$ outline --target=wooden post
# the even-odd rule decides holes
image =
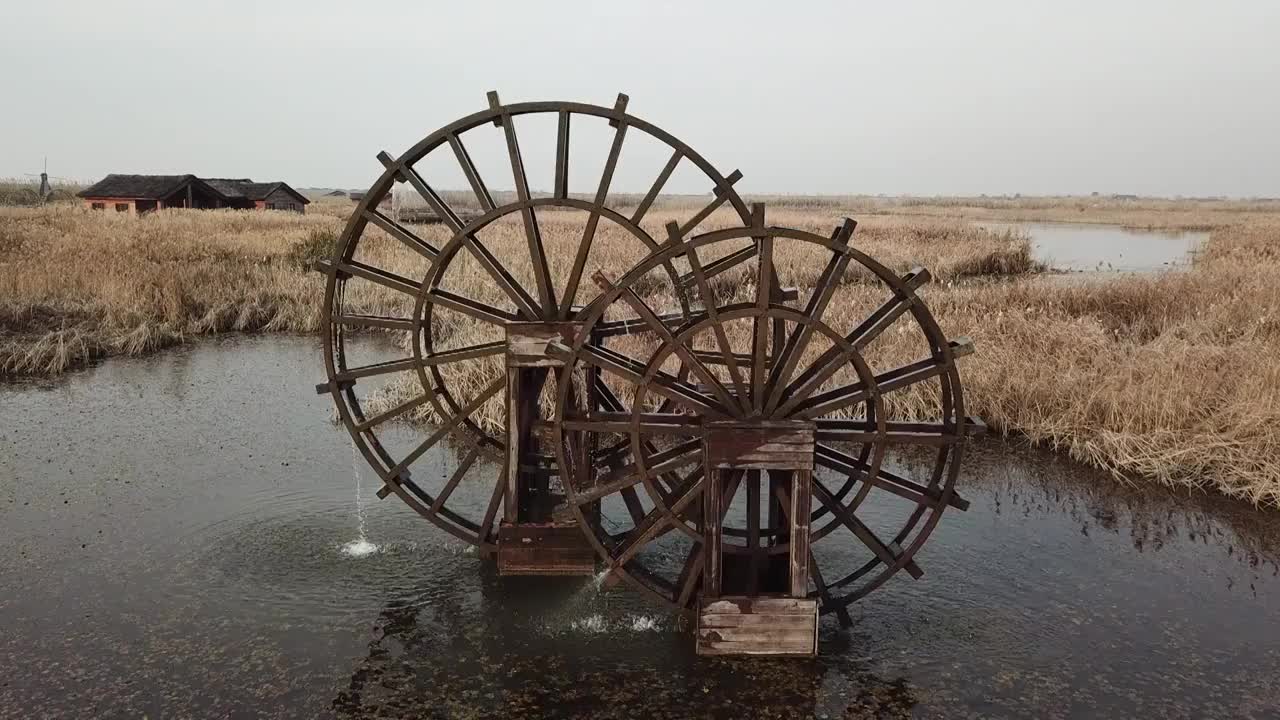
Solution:
[[[788,593],[791,597],[802,598],[807,597],[810,542],[811,493],[812,470],[799,470],[791,473],[791,481],[789,489],[790,504],[788,521],[789,537],[789,555],[790,579]]]
[[[702,597],[708,600],[720,597],[723,562],[722,553],[722,503],[728,472],[717,469],[708,464],[706,472],[707,476],[702,500],[703,512],[704,572],[702,590]]]
[[[578,323],[511,322],[506,325],[507,421],[507,447],[503,481],[504,515],[499,529],[497,554],[499,575],[592,575],[595,571],[596,554],[575,521],[554,517],[554,504],[550,494],[550,468],[538,464],[539,443],[534,425],[541,419],[539,398],[550,375],[564,365],[563,361],[549,353],[553,344],[571,341],[578,328]],[[585,465],[589,458],[579,449],[569,454]]]

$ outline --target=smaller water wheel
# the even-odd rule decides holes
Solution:
[[[921,577],[915,557],[947,508],[968,507],[954,489],[965,439],[984,426],[966,415],[956,359],[972,351],[968,340],[947,340],[916,292],[930,277],[922,268],[899,276],[849,244],[856,224],[848,220],[828,237],[764,224],[763,205],[754,207],[751,225],[689,236],[670,225],[666,244],[617,279],[602,271],[593,276],[603,292],[585,309],[573,343],[551,349],[562,361],[554,427],[569,500],[609,572],[676,608],[697,613],[699,653],[814,654],[818,612],[835,613],[848,624],[847,606],[901,571]],[[666,308],[655,307],[654,274],[669,264],[689,273],[699,294],[689,320],[676,326],[662,320]],[[592,335],[611,316],[637,327],[626,353],[596,346]],[[781,280],[813,288],[805,298]]]
[[[628,98],[621,94],[612,107],[566,102],[535,102],[504,105],[490,92],[489,107],[436,130],[400,156],[378,155],[385,170],[357,205],[332,257],[318,265],[327,278],[323,313],[326,381],[316,391],[330,395],[356,447],[385,484],[378,496],[396,495],[422,516],[462,540],[497,555],[500,571],[507,574],[590,574],[597,560],[565,503],[555,453],[546,441],[559,361],[545,352],[549,342],[573,342],[583,308],[597,292],[582,276],[590,263],[632,265],[658,249],[649,215],[658,196],[677,176],[712,195],[704,204],[683,211],[678,223],[690,232],[723,206],[734,224],[745,225],[750,214],[732,187],[741,173],[722,174],[689,146],[657,127],[626,112]],[[665,158],[644,195],[625,206],[609,192],[625,146],[640,143],[645,157]],[[600,173],[587,172],[590,193],[570,193],[572,138],[592,138],[605,139]],[[537,197],[529,184],[524,146],[553,147],[552,194]],[[675,301],[664,322],[679,324],[688,321],[687,278],[667,262],[660,281]],[[378,330],[399,340],[403,350],[392,359],[362,357],[360,331]],[[637,325],[605,321],[595,324],[591,343],[600,348],[626,341]],[[390,200],[394,186],[402,183],[416,191],[426,208],[399,216]],[[513,191],[493,191],[480,170],[483,157],[498,158]],[[435,189],[452,169],[474,197],[462,197]],[[602,410],[615,408],[618,399],[596,392],[591,399]],[[543,125],[542,142],[527,130]]]

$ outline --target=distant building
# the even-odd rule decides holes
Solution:
[[[247,179],[208,179],[204,181],[225,195],[235,203],[232,207],[242,207],[263,210],[283,210],[297,212],[304,212],[305,207],[310,201],[304,196],[283,182],[258,183]]]
[[[276,210],[304,212],[309,200],[283,182],[256,183],[248,179],[202,179],[190,174],[182,175],[140,175],[111,174],[77,194],[88,208],[138,214],[166,208],[212,209],[221,208]]]
[[[393,205],[393,193],[388,192],[378,203],[379,207],[391,208]],[[364,198],[365,192],[351,192],[348,196],[352,202],[357,203],[361,202]]]

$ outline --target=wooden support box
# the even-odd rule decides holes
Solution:
[[[725,596],[714,599],[705,599],[700,602],[696,635],[696,652],[700,655],[758,655],[814,657],[817,653],[818,604],[815,599]]]
[[[596,570],[596,555],[577,523],[519,524],[504,523],[500,524],[497,557],[498,575],[587,576],[594,575]]]

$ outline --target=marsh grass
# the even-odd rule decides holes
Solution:
[[[1105,207],[1083,214],[1094,220],[1127,217],[1130,224],[1211,227],[1210,243],[1189,272],[1085,280],[1066,284],[1039,276],[1025,236],[975,228],[967,218],[1044,219],[1078,211],[1073,207],[914,205],[892,214],[869,200],[853,244],[899,273],[924,264],[937,280],[921,292],[948,336],[970,335],[979,352],[961,362],[969,413],[981,415],[996,431],[1016,433],[1129,479],[1145,478],[1172,485],[1218,490],[1259,504],[1280,505],[1280,283],[1280,217],[1253,203],[1234,207]],[[105,356],[139,354],[211,333],[238,331],[317,331],[324,282],[304,268],[333,245],[352,206],[346,202],[313,204],[306,215],[228,211],[169,211],[138,217],[89,212],[72,205],[0,209],[0,374],[56,374]],[[644,247],[619,228],[604,223],[588,265],[620,274],[644,256]],[[829,234],[849,204],[835,201],[770,208],[768,222]],[[361,247],[362,259],[410,277],[422,277],[426,261],[390,238],[374,232]],[[352,282],[346,296],[353,312],[406,316],[412,309],[408,298],[378,285]],[[539,216],[552,265],[571,263],[582,223],[572,212]],[[855,274],[840,286],[832,306],[833,323],[856,322],[884,291]],[[491,330],[464,316],[442,312],[433,322],[439,350],[494,339]],[[446,277],[447,284],[500,307],[510,303],[475,263],[463,260]],[[921,345],[910,333],[893,333],[877,341],[877,361],[884,368],[919,358]],[[485,231],[485,240],[502,257],[519,257],[525,240],[518,218],[506,218]],[[783,281],[807,291],[821,270],[820,258],[795,251],[778,265]],[[937,400],[930,387],[892,395],[895,415],[927,417]],[[753,292],[750,267],[717,279],[717,295],[725,300]],[[645,227],[657,239],[665,222],[689,214],[677,203],[652,210]],[[448,378],[465,392],[475,393],[500,367]],[[389,378],[380,392],[386,406],[414,390],[411,379]],[[655,307],[672,305],[670,285],[658,277],[643,289]],[[418,227],[422,237],[443,245],[448,233],[439,225]],[[701,229],[732,224],[729,215],[717,213]],[[585,303],[598,291],[585,281],[576,301]],[[646,340],[635,337],[632,353],[643,356]],[[533,288],[531,275],[517,266],[519,279]],[[501,412],[496,403],[483,411],[495,419]]]

